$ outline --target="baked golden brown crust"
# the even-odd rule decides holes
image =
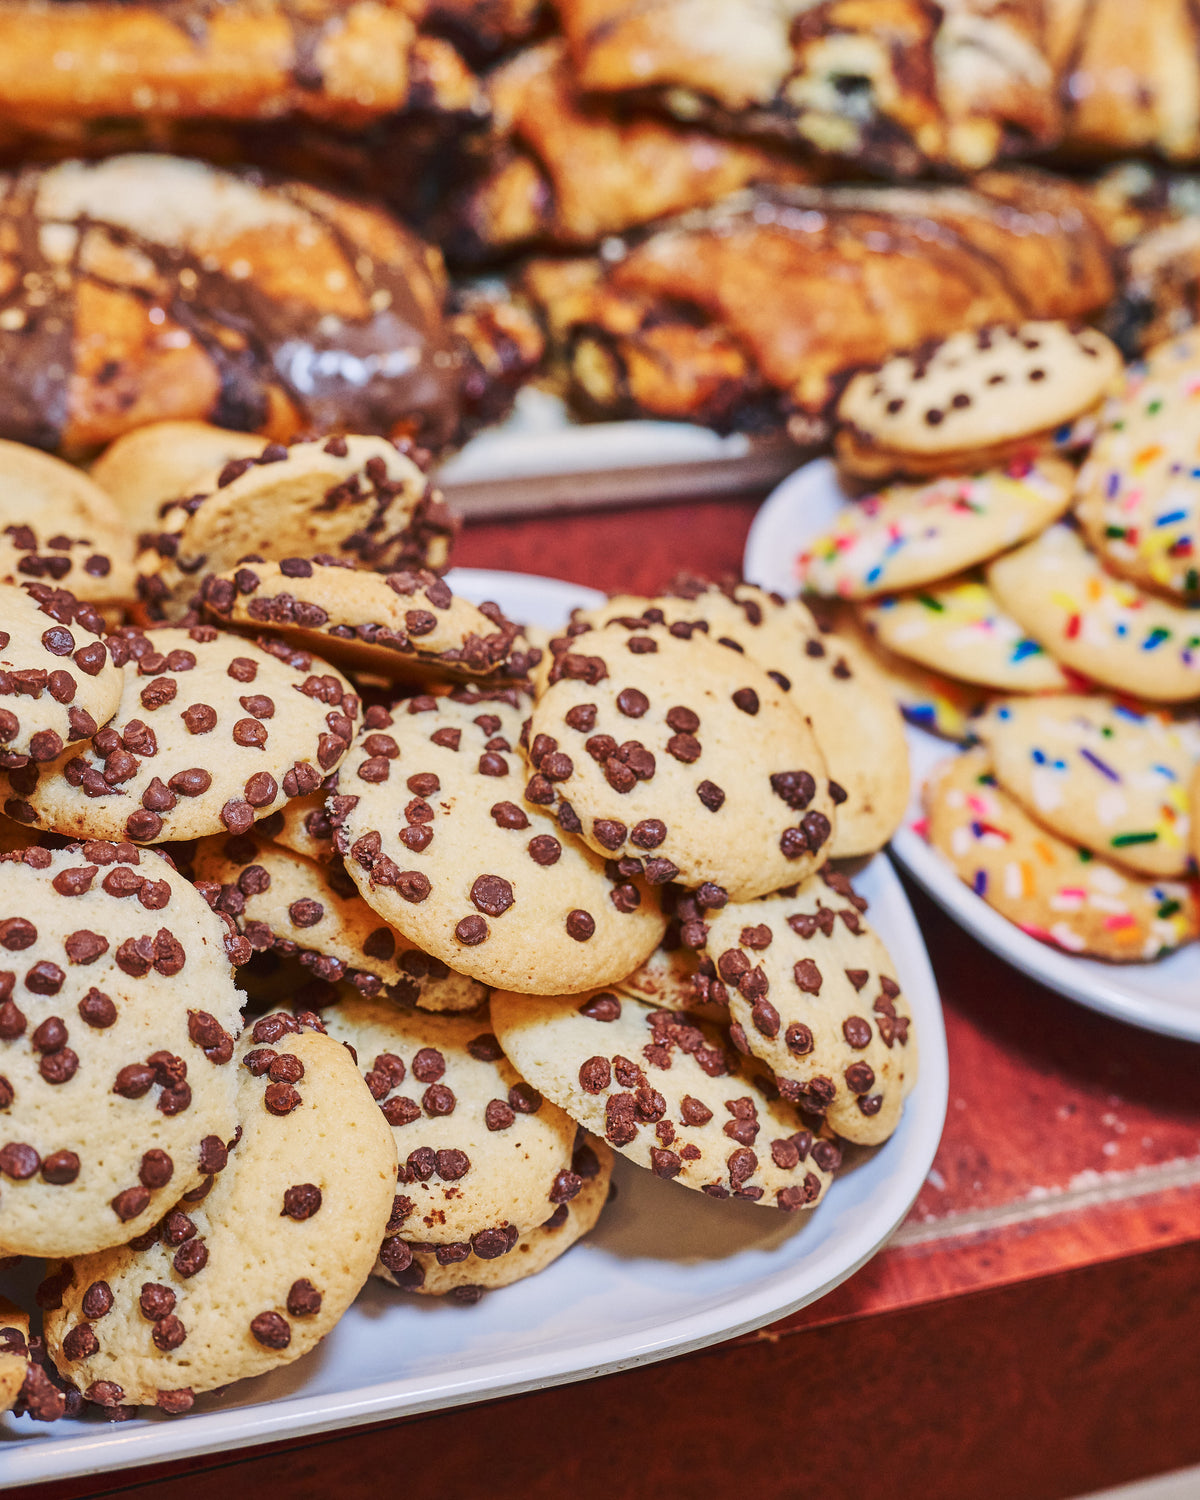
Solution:
[[[296,183],[267,186],[253,178],[170,157],[130,156],[97,163],[72,162],[0,176],[0,435],[77,455],[148,422],[171,418],[200,419],[286,441],[305,429],[410,435],[430,447],[441,447],[457,432],[462,360],[443,319],[444,280],[439,255],[379,209]]]
[[[830,153],[909,174],[928,162],[978,170],[1014,144],[1046,145],[1057,137],[1058,107],[1052,71],[1043,52],[1041,0],[961,0],[945,7],[928,0],[823,0],[800,6],[792,0],[559,0],[562,19],[582,86],[598,92],[649,95],[673,113],[691,121],[711,120],[723,129],[784,135]]]
[[[711,203],[756,181],[812,182],[818,170],[792,151],[739,141],[644,114],[625,117],[582,99],[561,41],[553,40],[528,48],[493,71],[487,81],[493,127],[482,160],[467,186],[454,194],[437,220],[438,237],[452,259],[473,263],[532,242],[555,247],[584,246],[667,215]]]
[[[698,421],[724,428],[788,423],[805,442],[823,439],[829,406],[852,371],[879,363],[891,353],[960,328],[1031,317],[1077,319],[1094,313],[1110,300],[1114,287],[1108,246],[1082,189],[1033,174],[991,173],[969,188],[764,188],[662,228],[610,265],[598,261],[534,263],[525,274],[524,289],[544,312],[552,345],[566,367],[574,399],[592,415],[651,414]],[[1034,215],[1041,231],[1028,233]]]
[[[98,160],[118,154],[148,151],[195,158],[220,166],[258,168],[343,192],[354,191],[378,198],[416,224],[427,218],[445,183],[457,173],[462,142],[478,133],[487,120],[488,101],[481,83],[452,46],[441,37],[418,34],[411,48],[407,103],[401,112],[346,130],[323,120],[292,116],[283,119],[177,118],[151,114],[99,119],[42,115],[26,124],[0,114],[0,168],[77,159]]]
[[[1200,11],[1188,0],[1046,0],[1046,51],[1058,79],[1063,115],[1062,146],[1069,153],[1090,155],[1150,151],[1183,161],[1200,155]]]
[[[46,0],[4,0],[0,7],[0,112],[35,124],[43,116],[92,119],[113,116],[252,119],[299,115],[353,125],[402,109],[408,101],[416,26],[405,0],[174,0],[168,4],[115,0],[76,0],[68,5]]]

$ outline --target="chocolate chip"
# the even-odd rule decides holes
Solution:
[[[272,1311],[265,1311],[251,1319],[250,1330],[256,1341],[265,1347],[274,1350],[286,1349],[291,1343],[291,1328],[286,1319],[279,1314]]]
[[[490,815],[499,828],[522,830],[528,828],[529,824],[528,816],[515,804],[511,802],[501,802],[494,805],[490,811]]]
[[[495,1132],[509,1128],[515,1121],[516,1115],[507,1102],[499,1100],[491,1100],[485,1108],[484,1117],[486,1126],[489,1131]]]
[[[823,983],[823,977],[816,963],[812,960],[807,958],[797,962],[793,969],[793,976],[796,984],[802,992],[812,994],[819,994]]]
[[[701,754],[701,746],[698,740],[690,733],[676,733],[668,740],[666,748],[669,754],[682,763],[689,764],[693,763],[699,759]]]
[[[568,913],[565,924],[568,935],[577,941],[582,942],[589,940],[595,933],[595,920],[588,912],[577,908]]]
[[[621,714],[631,718],[640,718],[648,711],[650,704],[648,697],[642,692],[635,688],[626,688],[619,693],[616,700],[617,707]]]
[[[289,1290],[286,1301],[287,1311],[294,1317],[312,1316],[319,1312],[322,1305],[322,1295],[307,1278],[300,1278],[293,1282]]]
[[[543,1096],[529,1084],[522,1081],[513,1085],[508,1092],[508,1102],[513,1109],[519,1113],[526,1114],[536,1114],[540,1109],[543,1103]]]
[[[37,930],[31,922],[22,918],[10,918],[0,922],[0,946],[12,951],[21,951],[31,946],[37,939]]]
[[[99,934],[87,929],[82,929],[69,934],[64,941],[64,948],[71,963],[75,965],[87,965],[92,963],[108,951],[109,945],[108,940]],[[26,984],[32,989],[34,988],[27,975]]]
[[[292,1186],[286,1189],[283,1198],[283,1206],[280,1217],[286,1216],[297,1222],[305,1221],[317,1213],[322,1206],[322,1194],[320,1188],[310,1182]]]
[[[80,1156],[72,1150],[59,1150],[44,1158],[41,1167],[41,1176],[50,1185],[66,1185],[76,1180],[81,1168]]]
[[[719,811],[726,799],[726,792],[710,780],[704,780],[696,787],[697,795],[702,804],[711,812]]]
[[[862,1049],[868,1046],[872,1037],[872,1029],[870,1025],[864,1018],[856,1016],[850,1016],[843,1023],[842,1029],[845,1039],[850,1046],[856,1049]]]
[[[143,1185],[128,1188],[117,1194],[111,1201],[111,1207],[121,1222],[127,1222],[139,1216],[150,1203],[150,1193]]]
[[[87,1323],[80,1323],[73,1327],[62,1340],[63,1355],[70,1361],[89,1358],[100,1350],[100,1343],[92,1327]]]
[[[504,1055],[503,1050],[495,1036],[491,1033],[483,1033],[469,1041],[467,1045],[469,1054],[478,1061],[487,1062],[499,1061]]]
[[[114,1024],[117,1016],[116,1007],[109,996],[93,987],[87,993],[80,1001],[78,1005],[79,1014],[86,1024],[98,1029],[104,1029]]]
[[[581,733],[590,733],[595,725],[597,714],[596,704],[578,704],[568,710],[565,716],[565,722],[572,728]]]
[[[251,682],[256,678],[258,668],[256,663],[251,659],[243,657],[235,657],[230,662],[227,668],[227,675],[234,680],[243,684]]]
[[[593,1056],[581,1065],[578,1073],[580,1085],[587,1094],[597,1094],[606,1090],[611,1085],[611,1064],[607,1058],[600,1056]]]
[[[480,875],[472,884],[470,895],[472,902],[478,910],[491,917],[500,917],[515,903],[511,884],[503,878],[495,875]],[[557,840],[548,840],[557,847]],[[552,863],[553,859],[546,862]]]
[[[737,708],[748,715],[753,716],[759,712],[760,705],[758,696],[753,688],[741,688],[732,693],[732,700]]]
[[[152,1342],[161,1351],[168,1352],[177,1348],[186,1340],[186,1327],[176,1315],[170,1314],[156,1322],[151,1333]]]
[[[627,826],[620,821],[608,819],[595,819],[593,823],[593,835],[603,848],[610,850],[617,850],[625,840],[627,835]]]
[[[454,1112],[457,1102],[456,1097],[451,1089],[443,1084],[432,1084],[422,1095],[422,1104],[427,1114],[434,1117],[446,1116]]]
[[[527,846],[529,855],[538,866],[548,867],[553,865],[561,858],[562,844],[553,836],[542,834],[534,837]]]
[[[196,1274],[206,1266],[209,1258],[209,1253],[205,1244],[199,1238],[190,1238],[180,1246],[172,1260],[173,1267],[180,1276],[187,1279]]]
[[[398,1128],[408,1125],[421,1117],[421,1108],[415,1101],[405,1096],[396,1096],[383,1103],[380,1107],[384,1116],[393,1127]]]
[[[796,1056],[803,1056],[812,1052],[814,1045],[814,1039],[812,1031],[806,1026],[801,1023],[790,1023],[785,1032],[785,1043],[789,1051]]]
[[[412,1058],[412,1071],[415,1078],[422,1083],[434,1083],[444,1076],[446,1068],[444,1056],[438,1049],[431,1047],[423,1047]]]
[[[267,1087],[264,1094],[264,1103],[269,1112],[278,1116],[285,1116],[300,1105],[302,1101],[298,1092],[291,1085],[281,1082],[272,1082]]]
[[[455,928],[455,935],[458,941],[467,946],[475,946],[486,940],[489,935],[489,930],[485,921],[481,916],[469,915],[458,922]]]
[[[803,770],[782,772],[771,775],[770,782],[773,791],[792,809],[801,811],[809,805],[817,790],[815,779],[809,772]]]

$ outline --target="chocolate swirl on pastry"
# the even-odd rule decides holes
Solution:
[[[462,356],[442,317],[444,282],[438,254],[380,210],[307,186],[261,180],[170,157],[128,156],[97,163],[69,162],[0,176],[0,436],[67,453],[84,452],[152,420],[193,417],[286,440],[305,430],[348,430],[410,436],[432,449],[445,445],[457,429]]]
[[[725,429],[788,426],[799,441],[822,441],[829,407],[853,370],[882,363],[890,354],[962,328],[1029,318],[1082,319],[1112,299],[1111,249],[1083,189],[1039,175],[987,173],[967,188],[765,187],[663,225],[619,257],[533,262],[524,273],[524,286],[545,317],[552,344],[567,367],[572,397],[591,416],[649,415],[695,421]]]

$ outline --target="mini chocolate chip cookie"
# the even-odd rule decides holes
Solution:
[[[11,441],[0,441],[0,582],[18,582],[31,579],[67,587],[79,599],[98,604],[130,600],[134,597],[133,539],[117,507],[103,489],[74,466],[48,454]]]
[[[0,583],[0,765],[16,769],[31,761],[30,775],[36,775],[36,766],[56,759],[68,745],[89,740],[116,713],[124,680],[101,636],[103,621],[92,606],[78,601],[73,594],[39,581],[19,587]]]
[[[297,1360],[333,1328],[369,1275],[393,1202],[396,1158],[392,1135],[342,1045],[285,1017],[262,1018],[276,1021],[274,1048],[265,1048],[248,1034],[239,1049],[237,1105],[241,1129],[226,1170],[130,1244],[60,1262],[43,1284],[46,1346],[60,1372],[99,1405],[154,1405],[173,1415],[191,1409],[195,1395]]]
[[[426,1295],[443,1296],[464,1304],[474,1303],[487,1291],[510,1285],[544,1270],[594,1227],[610,1196],[613,1153],[602,1140],[581,1134],[571,1161],[570,1177],[581,1184],[569,1183],[569,1194],[560,1189],[557,1204],[543,1224],[522,1234],[501,1254],[481,1256],[469,1242],[453,1245],[409,1240],[399,1233],[385,1240],[373,1274],[396,1287]]]
[[[574,612],[570,634],[577,652],[587,649],[578,632],[582,623],[598,627],[612,620],[641,619],[647,625],[664,624],[672,635],[685,638],[698,631],[720,646],[751,658],[800,709],[814,732],[830,777],[830,793],[839,808],[829,855],[846,858],[876,851],[888,841],[901,819],[909,792],[908,753],[900,715],[889,693],[855,646],[821,632],[810,611],[798,600],[786,601],[749,584],[716,584],[684,576],[654,600],[619,595],[597,610]]]
[[[750,903],[731,903],[708,917],[707,954],[716,971],[709,987],[726,995],[734,1044],[770,1065],[782,1096],[810,1115],[823,1116],[840,1139],[873,1146],[888,1138],[897,1126],[905,1096],[916,1080],[916,1048],[911,1016],[886,948],[864,918],[866,904],[843,874],[826,867],[791,893],[779,893]]]
[[[614,981],[635,969],[653,950],[667,926],[655,891],[636,874],[614,860],[607,865],[576,837],[579,821],[564,803],[554,816],[527,795],[529,771],[521,746],[530,698],[515,688],[486,693],[463,687],[446,696],[420,695],[397,704],[391,712],[373,706],[339,775],[337,793],[328,800],[340,851],[364,898],[392,927],[455,970],[489,985],[510,986],[537,993],[563,993]]]
[[[629,997],[602,990],[579,997],[539,997],[497,992],[492,1001],[492,1021],[506,1053],[531,1083],[583,1126],[656,1175],[721,1199],[732,1196],[791,1211],[813,1207],[821,1198],[842,1156],[834,1141],[813,1136],[758,1063],[740,1056],[726,1033],[685,1012],[653,1009]]]
[[[490,677],[523,679],[538,658],[522,640],[519,628],[506,619],[496,604],[475,605],[453,593],[446,581],[426,570],[403,570],[382,575],[355,568],[349,560],[296,558],[267,563],[246,563],[232,571],[206,578],[200,597],[211,618],[237,629],[267,628],[288,641],[315,652],[345,670],[370,672],[390,679],[432,675],[444,681]]]
[[[433,1010],[474,1011],[486,998],[487,990],[475,980],[451,972],[381,920],[362,898],[339,859],[324,865],[255,836],[255,832],[204,839],[196,849],[192,866],[197,887],[213,909],[231,916],[253,952],[275,951],[294,958],[317,978],[333,985],[347,978],[361,994],[380,995]]]
[[[164,858],[153,852],[94,840],[56,852],[36,847],[0,858],[0,1171],[0,1246],[5,1254],[70,1255],[98,1250],[142,1232],[181,1198],[221,1170],[236,1125],[234,1045],[241,1026],[240,1003],[228,961],[244,944]]]
[[[207,574],[226,573],[242,563],[331,554],[364,568],[442,567],[452,530],[445,507],[408,451],[382,437],[336,436],[329,439],[265,447],[259,456],[233,460],[198,482],[197,493],[183,497],[165,511],[158,534],[147,538],[138,562],[138,592],[151,619],[178,619]]]
[[[170,420],[150,423],[121,435],[105,449],[90,467],[90,476],[111,498],[135,536],[160,532],[163,508],[183,496],[194,494],[211,473],[219,473],[231,462],[260,456],[268,441],[260,434],[228,430],[197,420]]]
[[[120,705],[113,717],[82,748],[66,748],[47,764],[10,771],[5,813],[16,821],[68,835],[120,839],[147,844],[246,831],[292,797],[312,793],[346,755],[360,706],[345,677],[305,652],[266,639],[256,644],[208,625],[187,629],[166,628],[143,634],[130,629],[108,639],[108,653],[119,667]]]
[[[652,885],[674,880],[690,888],[712,888],[714,900],[751,898],[804,877],[827,852],[834,834],[835,803],[824,758],[799,704],[744,651],[722,647],[698,628],[679,633],[638,618],[612,619],[600,629],[555,640],[547,688],[533,710],[529,755],[534,774],[526,798],[545,806],[567,801],[589,847],[643,874]]]
[[[873,480],[900,473],[918,476],[973,472],[998,465],[1017,452],[1043,451],[1073,439],[1069,425],[1098,406],[1121,372],[1121,356],[1110,340],[1092,328],[1076,329],[1065,323],[1042,321],[965,330],[856,375],[847,386],[838,405],[836,447],[839,462],[849,474]]]
[[[570,1173],[576,1130],[574,1122],[525,1081],[500,1048],[487,1009],[473,1016],[432,1016],[344,993],[344,998],[324,1014],[329,1034],[349,1044],[384,1119],[394,1132],[400,1164],[397,1195],[387,1233],[411,1242],[466,1246],[483,1260],[508,1253],[520,1235],[541,1225],[580,1189],[581,1180]]]

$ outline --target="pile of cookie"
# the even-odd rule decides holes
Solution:
[[[543,637],[453,593],[443,576],[453,529],[410,444],[355,434],[282,445],[191,423],[135,431],[84,474],[47,455],[0,442],[0,1177],[0,1254],[49,1261],[37,1293],[41,1332],[14,1302],[0,1307],[0,1402],[41,1422],[95,1407],[118,1419],[146,1405],[181,1414],[204,1392],[299,1358],[333,1327],[372,1274],[402,1289],[467,1302],[546,1267],[595,1225],[609,1196],[614,1152],[683,1187],[787,1211],[810,1210],[823,1198],[848,1146],[871,1147],[893,1133],[916,1072],[916,1038],[896,971],[845,871],[830,862],[879,850],[900,822],[909,790],[902,720],[876,668],[854,641],[820,628],[805,607],[745,586],[686,580],[659,599],[620,597]]]
[[[837,617],[888,675],[896,698],[914,724],[970,747],[934,770],[925,787],[926,818],[917,826],[980,897],[1027,932],[1067,951],[1120,962],[1153,960],[1200,935],[1200,898],[1194,876],[1200,855],[1200,689],[1200,341],[1192,334],[1167,341],[1127,368],[1101,333],[1062,324],[1033,323],[960,334],[857,375],[840,399],[837,456],[849,492],[884,481],[876,493],[848,502],[835,527],[806,546],[796,565],[803,588],[831,600]]]

